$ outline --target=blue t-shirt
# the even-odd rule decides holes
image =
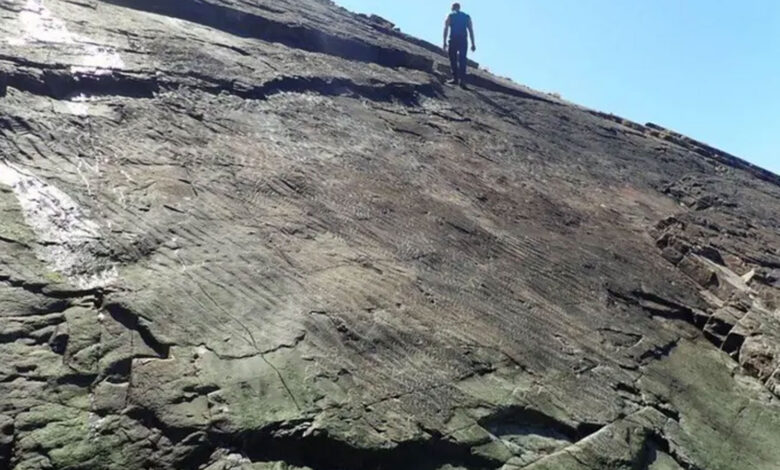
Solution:
[[[470,17],[468,14],[461,12],[454,12],[449,15],[451,33],[451,37],[466,37],[469,23],[470,25]]]

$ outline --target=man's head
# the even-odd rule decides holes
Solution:
[[[460,3],[459,3],[455,2],[457,3],[453,3],[452,7],[452,11],[454,12],[458,12],[461,10],[461,6]]]

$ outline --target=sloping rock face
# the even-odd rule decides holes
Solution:
[[[575,106],[476,71],[470,92],[443,86],[447,60],[429,44],[404,36],[382,19],[361,17],[319,0],[1,0],[0,22],[0,468],[27,469],[505,469],[776,470],[780,465],[780,177],[655,125],[644,126]]]

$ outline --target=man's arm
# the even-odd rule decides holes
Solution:
[[[447,40],[450,27],[450,16],[447,16],[444,27],[443,38],[443,48],[447,50]]]
[[[470,35],[471,43],[471,48],[472,52],[476,50],[475,39],[473,25],[472,21],[469,17],[468,30]]]

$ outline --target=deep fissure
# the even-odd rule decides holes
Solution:
[[[652,316],[682,321],[693,326],[701,332],[704,338],[716,347],[722,350],[739,363],[740,348],[745,341],[745,337],[734,332],[734,325],[728,323],[721,319],[713,319],[712,315],[702,315],[685,306],[663,298],[652,293],[635,290],[627,294],[613,290],[609,290],[610,295],[627,304],[637,306],[648,312]],[[713,333],[708,327],[719,322],[718,330],[728,332],[723,339]]]
[[[102,75],[74,74],[64,70],[37,74],[27,70],[7,74],[1,84],[23,91],[60,100],[66,100],[80,96],[99,97],[153,98],[159,93],[173,89],[190,88],[216,95],[225,93],[245,99],[265,100],[278,93],[314,93],[324,96],[351,96],[378,102],[399,102],[405,105],[417,105],[421,96],[434,98],[443,96],[442,86],[437,82],[421,83],[401,83],[361,84],[345,78],[329,77],[282,76],[257,85],[243,85],[235,81],[203,76],[194,72],[187,74],[203,83],[198,85],[191,85],[178,82],[175,75],[154,77],[138,74],[127,74],[116,71]],[[5,94],[5,90],[0,88],[0,96]]]

